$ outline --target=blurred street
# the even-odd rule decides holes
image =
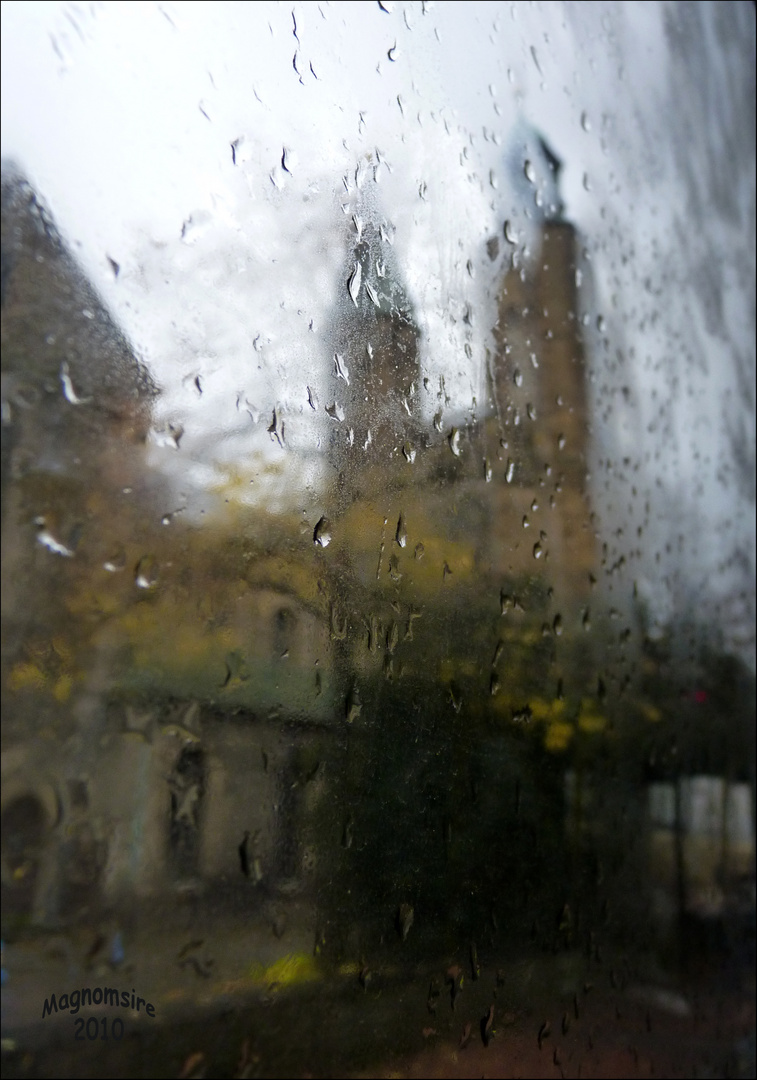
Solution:
[[[577,951],[547,954],[541,949],[517,960],[482,953],[476,979],[467,952],[430,967],[407,962],[377,970],[347,965],[330,972],[305,952],[305,934],[269,938],[269,968],[249,964],[253,944],[257,958],[265,955],[264,926],[230,927],[221,935],[223,954],[201,942],[186,942],[179,928],[166,928],[159,956],[148,938],[127,943],[122,968],[96,962],[85,965],[72,956],[71,939],[47,940],[41,955],[31,943],[5,949],[3,1072],[6,1077],[263,1077],[267,1076],[444,1077],[753,1077],[755,998],[753,957],[720,951],[720,965],[690,957],[689,973],[677,980],[648,963],[646,971],[619,955],[592,962]],[[122,1041],[76,1041],[70,1013],[41,1019],[43,986],[49,992],[99,985],[135,988],[155,1004],[156,1021],[124,1011],[125,1033]],[[104,1010],[86,1009],[85,1017],[102,1015]]]

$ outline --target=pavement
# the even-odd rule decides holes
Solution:
[[[601,962],[576,950],[550,953],[535,949],[520,955],[494,950],[472,962],[468,947],[432,963],[412,961],[399,942],[387,949],[386,962],[372,969],[358,963],[327,964],[314,954],[312,929],[296,919],[279,934],[268,925],[243,924],[236,918],[214,942],[205,942],[178,923],[163,926],[158,948],[155,933],[131,934],[118,931],[97,950],[84,932],[19,941],[3,949],[3,1076],[8,1077],[421,1077],[750,1077],[755,1075],[755,989],[753,957],[709,955],[680,975],[663,972],[654,961],[608,951]],[[137,990],[155,1005],[155,1019],[123,1009],[123,1038],[86,1038],[86,1029],[68,1012],[42,1018],[42,1003],[49,994],[97,984]],[[102,1022],[103,1009],[83,1013]]]

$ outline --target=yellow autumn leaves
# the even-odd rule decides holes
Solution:
[[[49,691],[60,704],[69,698],[75,682],[81,675],[76,669],[72,648],[59,636],[48,642],[42,641],[32,642],[26,646],[26,659],[17,662],[11,670],[8,682],[11,691],[31,690]]]
[[[543,742],[545,749],[552,753],[563,753],[572,742],[578,732],[588,735],[600,734],[607,726],[607,718],[601,713],[597,702],[590,698],[582,698],[578,713],[573,719],[568,719],[569,707],[565,699],[555,699],[550,702],[537,698],[529,702],[532,720],[544,724]]]

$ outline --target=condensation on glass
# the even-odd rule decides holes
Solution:
[[[7,1075],[753,1075],[754,1065],[754,446],[754,12],[752,4],[545,5],[429,3],[9,6],[3,13],[2,307],[3,1055]]]

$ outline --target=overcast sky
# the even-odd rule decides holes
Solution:
[[[562,162],[561,193],[567,217],[580,229],[592,267],[591,320],[610,344],[591,353],[595,458],[600,462],[594,486],[605,530],[645,523],[649,559],[638,575],[664,620],[678,601],[676,590],[702,591],[731,605],[722,616],[744,624],[745,616],[728,614],[754,569],[754,488],[743,465],[735,470],[734,440],[754,463],[754,70],[755,24],[753,4],[417,3],[46,3],[2,3],[2,155],[18,162],[49,207],[84,268],[162,388],[155,424],[182,424],[182,483],[201,488],[247,451],[284,468],[292,490],[318,485],[318,464],[296,451],[329,425],[322,408],[338,395],[323,330],[348,297],[342,271],[362,183],[372,185],[422,331],[422,369],[433,384],[444,373],[452,416],[469,416],[485,395],[484,352],[492,327],[497,278],[485,255],[485,241],[509,218],[525,244],[536,191],[520,171],[541,133]],[[275,406],[288,418],[292,445],[283,450],[266,431]],[[688,532],[685,556],[656,560],[652,556],[683,528]],[[170,473],[179,455],[156,444],[152,462]],[[247,498],[286,499],[281,490],[259,485]],[[311,419],[306,386],[315,382],[320,416]],[[477,313],[472,330],[459,318],[467,303]],[[415,407],[427,417],[434,409],[420,394]],[[741,551],[741,568],[717,569]]]

